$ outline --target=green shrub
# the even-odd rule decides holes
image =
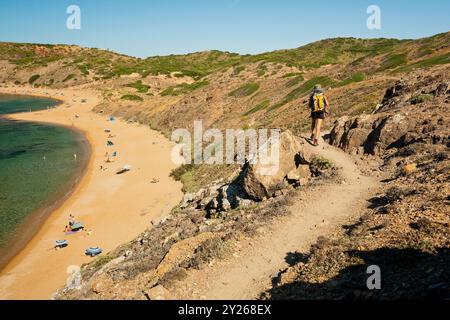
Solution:
[[[193,170],[194,166],[193,164],[184,164],[177,168],[172,170],[171,174],[170,172],[170,177],[177,181],[181,181],[181,177],[188,172],[192,170]]]
[[[259,84],[255,83],[249,83],[247,84],[246,84],[229,93],[228,96],[238,98],[245,97],[253,94],[258,91],[260,87]]]
[[[450,53],[449,53],[442,55],[423,60],[403,67],[397,68],[397,69],[393,71],[397,73],[400,72],[408,72],[414,69],[431,67],[437,65],[447,64],[450,63]]]
[[[114,259],[114,257],[110,255],[103,255],[105,256],[100,256],[95,259],[92,263],[91,267],[96,268],[96,269],[101,267],[105,265]]]
[[[128,95],[124,95],[120,98],[123,100],[136,101],[143,101],[143,98],[139,96],[130,94],[126,94]]]
[[[260,77],[264,76],[266,74],[266,70],[261,70],[263,69],[257,71],[257,76]]]
[[[202,87],[209,85],[209,81],[205,80],[203,81],[198,81],[191,84],[183,83],[179,85],[170,87],[164,90],[159,94],[162,96],[177,96],[189,93],[194,91]]]
[[[237,76],[238,75],[243,71],[245,70],[245,66],[236,66],[233,71],[233,75]]]
[[[138,80],[138,81],[125,85],[128,87],[135,88],[140,93],[147,93],[150,88],[151,87],[142,83],[142,80]]]
[[[295,73],[288,73],[284,75],[283,74],[283,78],[288,78],[300,76],[303,74],[298,72],[297,72]]]
[[[430,100],[434,99],[434,95],[432,94],[421,94],[411,100],[411,103],[414,104],[418,104],[423,103]]]
[[[352,83],[360,82],[365,80],[365,74],[363,73],[355,73],[350,77],[342,81],[335,85],[337,87],[342,87],[348,85]]]
[[[65,82],[66,82],[72,79],[77,75],[74,74],[70,74],[62,81]]]
[[[28,81],[30,83],[28,84],[32,84],[41,77],[39,76],[41,75],[36,74],[32,76],[31,76]]]
[[[399,54],[395,55],[388,55],[383,62],[380,67],[377,71],[384,71],[389,69],[393,69],[399,66],[403,65],[407,63],[407,54]]]
[[[79,65],[78,67],[80,71],[83,75],[89,75],[89,73],[88,66],[84,64],[83,65]]]
[[[268,70],[267,66],[263,63],[262,63],[258,65],[257,74],[258,77],[263,77],[266,73]]]
[[[182,70],[182,75],[185,76],[193,78],[195,80],[199,80],[207,75],[207,73],[201,71],[195,70]]]
[[[291,79],[286,83],[286,87],[289,88],[297,85],[303,81],[304,81],[304,77],[302,75],[298,75]]]
[[[270,103],[270,100],[266,100],[258,104],[242,115],[246,116],[250,115],[268,107]]]
[[[315,156],[317,157],[314,157],[311,163],[311,167],[318,170],[324,170],[329,169],[333,167],[333,163],[330,160],[320,156]]]

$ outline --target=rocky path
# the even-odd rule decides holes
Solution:
[[[341,167],[343,182],[339,184],[327,184],[316,187],[312,190],[305,190],[300,197],[290,209],[291,214],[282,218],[270,226],[260,230],[258,235],[250,239],[245,239],[236,244],[233,256],[221,261],[203,270],[190,272],[188,278],[180,284],[176,294],[178,298],[191,299],[254,299],[263,291],[271,287],[271,279],[277,275],[279,271],[288,267],[290,253],[297,252],[306,252],[318,237],[328,235],[350,220],[356,218],[361,211],[367,204],[366,200],[375,193],[378,186],[378,181],[372,177],[363,176],[349,155],[340,150],[326,144],[322,141],[321,146],[314,149],[315,152],[332,161],[337,167]]]

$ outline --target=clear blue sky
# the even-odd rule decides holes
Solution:
[[[71,0],[0,0],[0,41],[43,43],[54,43],[75,44],[88,47],[107,48],[118,52],[140,57],[183,53],[215,49],[243,53],[256,53],[278,49],[292,48],[325,38],[344,36],[371,38],[375,37],[418,38],[449,31],[450,0],[411,1],[405,0],[329,0],[325,1],[281,0]],[[381,7],[382,21],[382,30],[368,30],[366,26],[367,15],[366,10],[371,3]],[[72,4],[77,4],[81,9],[82,30],[67,30],[66,25],[67,16],[66,8]]]

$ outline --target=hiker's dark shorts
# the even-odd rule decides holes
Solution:
[[[311,115],[312,118],[315,119],[325,119],[325,112],[312,112]]]

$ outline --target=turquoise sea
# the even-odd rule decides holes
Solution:
[[[52,205],[71,190],[85,165],[88,154],[88,146],[82,135],[65,127],[30,122],[14,121],[1,116],[10,113],[36,111],[56,106],[59,101],[43,98],[24,96],[0,95],[0,267],[6,256],[11,256],[11,248],[17,248],[27,240],[21,233],[26,233],[30,238],[35,231],[30,229],[31,224],[36,229],[46,217],[42,214],[42,209]]]

